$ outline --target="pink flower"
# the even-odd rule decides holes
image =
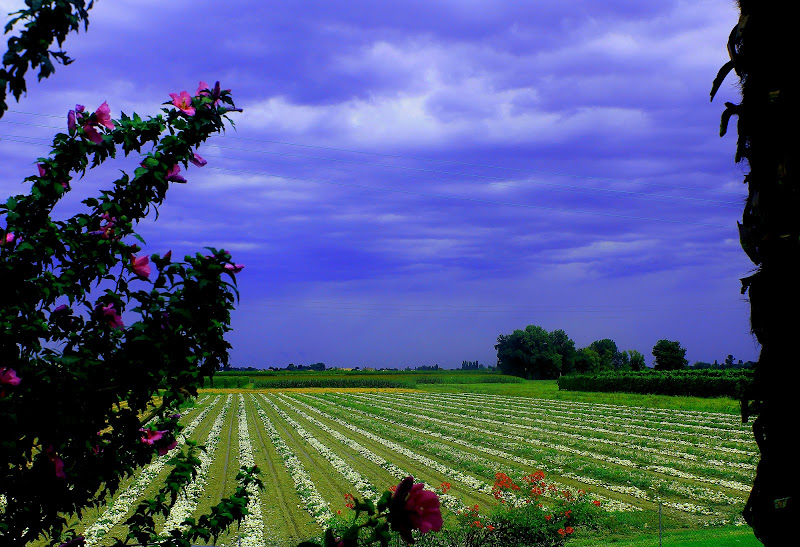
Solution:
[[[96,110],[95,115],[96,119],[96,123],[105,127],[110,130],[115,129],[115,125],[110,116],[110,108],[105,100],[104,103]]]
[[[191,163],[198,167],[202,167],[206,165],[207,161],[198,154],[194,153],[193,153],[191,158],[190,159]]]
[[[39,176],[42,177],[46,176],[46,171],[43,165],[41,164],[37,164],[38,172],[39,172]]]
[[[17,377],[15,370],[9,367],[2,367],[0,370],[0,384],[5,384],[13,386],[17,386],[21,383],[21,379]]]
[[[167,432],[165,431],[156,431],[149,429],[140,429],[140,431],[143,434],[140,440],[142,444],[153,446],[155,442],[160,440]]]
[[[158,449],[158,453],[161,457],[177,446],[177,441],[173,440],[170,444],[166,445],[159,446]]]
[[[121,316],[117,314],[113,303],[108,303],[110,304],[104,306],[99,303],[96,309],[100,315],[104,316],[111,327],[118,330],[122,329],[124,326]]]
[[[416,483],[412,487],[408,497],[406,501],[405,508],[409,513],[412,524],[412,528],[419,529],[422,535],[432,530],[439,531],[443,524],[438,496],[434,492],[424,490],[424,484],[420,483]]]
[[[224,268],[228,271],[234,274],[241,272],[244,268],[244,264],[229,264],[224,264]]]
[[[60,544],[59,547],[77,547],[85,545],[85,536],[78,536],[73,539],[64,543]]]
[[[45,449],[45,453],[50,461],[54,467],[55,476],[60,479],[65,479],[66,477],[64,470],[64,463],[62,459],[57,455],[52,445],[47,445],[49,446]]]
[[[172,104],[182,111],[184,113],[189,116],[193,116],[196,112],[195,108],[192,105],[192,98],[187,91],[181,91],[180,94],[174,93],[169,94],[173,100]]]
[[[220,83],[218,80],[215,84],[213,91],[208,84],[204,81],[200,81],[196,94],[198,96],[203,96],[210,97],[213,101],[213,106],[217,106],[220,100],[221,92]],[[224,90],[230,92],[230,89]],[[212,105],[207,105],[205,106],[209,107]]]
[[[103,140],[102,136],[95,127],[89,124],[83,126],[85,134],[88,139],[96,144],[100,144]]]
[[[116,221],[115,217],[111,217],[108,213],[103,213],[100,217],[101,219],[106,221],[106,224],[100,227],[102,229],[95,231],[89,233],[93,235],[98,235],[105,239],[109,239],[113,237],[114,233],[114,228]]]
[[[151,272],[151,268],[149,264],[149,256],[140,257],[136,257],[131,254],[132,269],[135,274],[141,277],[148,278]]]
[[[181,183],[186,183],[187,181],[183,176],[179,175],[180,171],[180,168],[178,164],[174,164],[172,168],[169,169],[167,173],[166,180],[169,181]]]
[[[71,135],[74,135],[76,128],[77,124],[81,121],[85,107],[82,105],[76,104],[75,109],[68,112],[68,130]]]
[[[12,232],[7,232],[4,237],[0,240],[0,245],[9,244],[13,242],[15,238],[15,234]]]
[[[170,249],[163,257],[163,259],[168,261],[171,260],[172,252]]]
[[[389,521],[393,530],[397,531],[408,544],[414,542],[411,530],[418,529],[423,534],[433,531],[441,530],[443,523],[438,496],[433,492],[424,490],[424,484],[420,483],[414,484],[413,477],[406,477],[396,488],[390,507]]]
[[[96,144],[102,143],[103,139],[102,134],[98,131],[96,126],[102,126],[112,130],[116,127],[110,116],[110,108],[105,101],[94,113],[94,121],[90,120],[82,126],[87,138]]]

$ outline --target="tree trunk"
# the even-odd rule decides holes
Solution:
[[[759,540],[767,546],[785,546],[798,544],[798,513],[800,469],[796,445],[800,417],[798,399],[798,341],[800,337],[800,183],[798,179],[800,155],[798,89],[795,79],[800,57],[800,45],[797,40],[798,3],[769,0],[739,0],[740,19],[730,36],[728,48],[732,60],[723,67],[714,83],[712,97],[727,72],[733,68],[740,79],[742,100],[738,106],[727,102],[720,130],[723,136],[730,116],[738,115],[738,140],[735,162],[746,161],[750,171],[745,177],[748,196],[739,230],[742,248],[757,267],[755,273],[742,280],[742,294],[748,291],[751,310],[751,329],[761,346],[761,353],[755,367],[755,381],[742,400],[742,417],[746,422],[750,414],[758,415],[753,424],[754,435],[760,450],[760,459],[752,489],[743,515]]]

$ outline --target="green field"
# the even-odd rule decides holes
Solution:
[[[553,382],[481,382],[481,374],[445,372],[423,375],[314,373],[373,382],[376,389],[280,389],[276,387],[251,390],[261,379],[282,380],[314,377],[310,374],[241,376],[240,389],[209,389],[183,417],[189,438],[205,443],[209,449],[197,480],[170,516],[170,524],[205,509],[233,490],[235,473],[241,464],[259,464],[265,486],[240,529],[216,544],[231,544],[242,535],[242,545],[290,545],[319,534],[328,520],[347,513],[345,494],[372,498],[408,474],[434,487],[448,481],[453,487],[443,499],[446,512],[477,503],[483,512],[498,502],[489,494],[495,473],[503,471],[515,478],[541,468],[549,480],[573,489],[584,488],[608,510],[607,526],[599,532],[579,530],[569,545],[608,545],[631,546],[658,545],[660,507],[663,545],[759,545],[739,516],[749,491],[757,453],[748,425],[741,425],[736,402],[726,399],[702,399],[559,392]],[[157,479],[165,475],[164,457],[128,482],[108,508],[86,515],[83,522],[92,545],[104,545],[104,538],[125,535],[121,524],[138,498],[154,492]],[[375,382],[414,382],[416,390],[392,390]]]

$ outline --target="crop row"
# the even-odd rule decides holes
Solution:
[[[497,471],[520,476],[542,468],[558,488],[586,489],[610,511],[653,511],[658,501],[679,520],[708,523],[725,521],[741,510],[752,473],[753,446],[745,440],[742,427],[722,414],[668,413],[602,405],[595,406],[486,395],[402,393],[289,393],[207,396],[184,418],[187,423],[175,451],[189,438],[206,445],[198,474],[163,524],[166,531],[233,491],[229,470],[257,464],[264,470],[267,495],[251,490],[250,514],[237,532],[221,541],[239,540],[248,546],[288,544],[317,533],[346,510],[345,493],[372,499],[405,476],[412,475],[432,489],[446,482],[452,486],[441,498],[445,508],[454,511],[466,506],[495,504],[490,491]],[[89,545],[103,545],[103,537],[125,535],[122,524],[140,499],[152,493],[163,473],[168,453],[140,471],[102,512],[86,522],[85,534]],[[725,442],[724,451],[714,447]]]

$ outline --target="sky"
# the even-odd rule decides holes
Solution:
[[[156,221],[149,218],[137,227],[147,243],[142,253],[194,254],[207,246],[227,249],[246,268],[236,276],[241,299],[232,315],[231,365],[262,367],[323,362],[330,367],[460,367],[464,359],[494,366],[496,337],[531,324],[565,331],[580,349],[599,339],[613,338],[620,350],[638,349],[652,366],[652,348],[660,338],[681,342],[689,362],[757,358],[758,346],[749,330],[749,304],[740,293],[740,281],[753,267],[739,245],[737,227],[746,197],[745,166],[734,164],[735,124],[723,139],[718,134],[724,101],[739,102],[733,75],[709,103],[710,84],[727,57],[726,40],[738,17],[733,0],[670,1],[598,0],[499,1],[491,0],[273,1],[99,0],[89,13],[89,31],[70,35],[62,47],[75,61],[39,83],[30,74],[27,94],[0,121],[0,194],[4,197],[26,191],[22,179],[36,173],[36,158],[47,155],[53,135],[66,128],[66,112],[79,103],[92,110],[107,100],[113,119],[125,114],[156,115],[170,92],[195,91],[201,80],[230,89],[241,114],[232,114],[237,127],[210,139],[198,151],[209,165],[186,170],[187,185],[173,185]],[[133,170],[137,157],[109,163],[77,181],[53,213],[59,219],[83,210],[80,201],[109,186],[122,169]],[[22,0],[0,0],[3,14],[23,6]]]

